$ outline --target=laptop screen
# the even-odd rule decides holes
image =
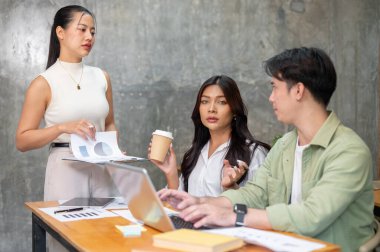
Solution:
[[[120,193],[124,198],[129,209],[135,218],[143,222],[149,226],[164,232],[173,230],[175,229],[164,209],[161,201],[158,196],[146,169],[129,165],[120,163],[108,162],[105,164],[115,184]]]

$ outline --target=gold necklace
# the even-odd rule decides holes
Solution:
[[[82,63],[82,68],[81,75],[78,83],[71,74],[63,65],[59,59],[58,60],[61,66],[64,70],[77,85],[77,90],[80,90],[81,89],[80,85],[81,79],[82,81],[83,69],[84,67]]]

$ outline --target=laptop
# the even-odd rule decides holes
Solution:
[[[156,192],[156,191],[146,169],[125,164],[110,162],[106,162],[105,164],[119,192],[124,198],[125,202],[132,214],[136,219],[153,228],[163,232],[170,231],[181,228],[187,228],[192,229],[193,227],[192,223],[185,221],[178,216],[174,214],[169,215],[165,212],[164,207]]]

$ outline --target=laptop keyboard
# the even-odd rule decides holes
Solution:
[[[178,216],[176,215],[171,215],[169,216],[173,224],[176,229],[183,229],[181,228],[190,229],[194,229],[193,224],[184,220]]]
[[[176,229],[184,229],[182,228],[189,229],[202,229],[202,230],[206,229],[210,229],[209,227],[205,226],[203,226],[199,228],[195,228],[193,225],[193,223],[186,221],[180,217],[176,215],[169,215],[169,217],[171,220],[173,224]]]

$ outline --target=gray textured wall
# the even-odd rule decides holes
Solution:
[[[262,71],[261,65],[263,60],[287,48],[302,46],[317,46],[327,51],[335,63],[338,74],[338,87],[330,106],[340,116],[344,123],[356,130],[370,147],[375,159],[377,151],[378,90],[378,66],[380,21],[380,0],[205,0],[138,0],[84,1],[36,0],[32,1],[10,0],[0,0],[0,7],[0,182],[0,251],[31,251],[31,217],[23,206],[24,202],[42,200],[43,186],[47,148],[23,153],[17,152],[14,142],[15,131],[22,106],[25,91],[32,79],[44,70],[47,56],[49,33],[54,13],[62,6],[73,3],[80,3],[96,13],[98,30],[96,46],[85,62],[103,68],[109,72],[113,83],[116,121],[120,132],[120,144],[130,155],[145,156],[151,132],[156,128],[172,130],[175,137],[174,146],[180,158],[191,143],[193,129],[190,117],[197,90],[202,82],[212,75],[223,73],[231,76],[237,81],[249,109],[249,127],[259,139],[270,142],[275,135],[286,132],[289,128],[276,122],[267,98],[270,91],[267,78]],[[164,181],[160,171],[148,166],[157,187],[163,186]]]

